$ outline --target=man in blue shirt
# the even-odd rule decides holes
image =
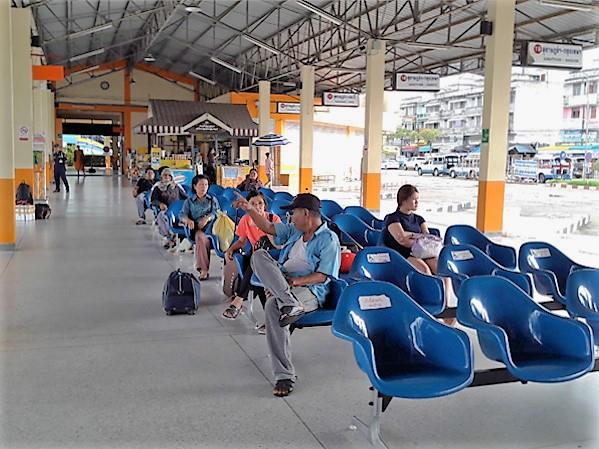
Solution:
[[[340,265],[340,245],[337,235],[330,230],[322,220],[320,212],[320,200],[312,194],[304,193],[297,195],[291,204],[282,208],[292,211],[291,224],[278,223],[273,224],[257,212],[241,195],[234,205],[245,210],[261,230],[274,236],[276,245],[284,245],[277,263],[266,250],[255,250],[251,260],[253,271],[263,285],[269,297],[265,306],[266,336],[276,382],[273,394],[280,397],[286,396],[292,391],[296,376],[291,359],[289,325],[305,314],[318,308],[324,301],[329,289],[330,277],[338,277]]]

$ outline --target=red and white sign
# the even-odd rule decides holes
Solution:
[[[349,107],[359,107],[359,95],[355,93],[323,92],[322,96],[323,106]]]
[[[435,92],[440,90],[440,78],[438,74],[416,73],[396,73],[395,78],[395,85],[394,90],[403,91],[431,91]]]
[[[301,104],[299,103],[281,102],[277,102],[277,113],[284,114],[300,114],[301,112]]]
[[[29,141],[30,137],[30,131],[29,127],[25,126],[20,126],[18,130],[18,140],[21,141]]]
[[[582,69],[582,45],[576,45],[547,42],[529,41],[523,44],[523,53],[521,57],[521,64],[529,66],[536,66],[567,69]]]

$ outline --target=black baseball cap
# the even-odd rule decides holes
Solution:
[[[281,206],[281,210],[292,210],[297,208],[301,208],[318,212],[320,211],[320,201],[318,197],[310,193],[300,193],[294,198],[292,202],[288,205]]]

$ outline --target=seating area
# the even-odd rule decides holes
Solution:
[[[344,447],[363,447],[356,435],[339,430],[351,411],[367,400],[372,402],[370,420],[355,417],[353,423],[375,447],[385,447],[380,433],[388,434],[391,447],[399,446],[403,438],[423,438],[422,419],[433,413],[432,423],[450,422],[457,426],[466,425],[466,420],[477,420],[476,409],[487,397],[471,387],[495,385],[507,400],[494,405],[508,414],[512,411],[507,399],[523,408],[530,398],[554,398],[567,404],[568,391],[557,384],[580,378],[599,368],[593,351],[599,320],[599,271],[572,262],[573,270],[565,278],[564,302],[549,294],[523,264],[518,269],[503,267],[476,246],[463,242],[442,249],[447,255],[444,273],[431,277],[416,271],[402,256],[387,247],[369,246],[358,249],[350,271],[332,282],[330,294],[318,310],[307,314],[294,324],[294,351],[303,382],[288,402],[318,436],[335,435]],[[121,274],[142,258],[149,274],[140,286],[143,271],[129,270],[136,288],[129,288],[137,306],[113,299],[113,286],[81,291],[83,304],[89,296],[94,300],[91,316],[97,317],[105,307],[113,307],[104,324],[122,336],[101,337],[100,341],[119,341],[135,330],[140,318],[152,327],[152,348],[164,359],[151,366],[142,353],[142,365],[148,377],[165,370],[163,385],[143,387],[152,394],[143,396],[146,404],[158,390],[168,391],[169,399],[192,406],[171,382],[175,374],[182,374],[189,384],[206,381],[199,389],[209,388],[219,400],[233,401],[230,391],[251,411],[251,415],[234,407],[223,411],[228,418],[236,413],[247,421],[262,409],[286,418],[265,424],[264,431],[273,431],[289,422],[289,409],[268,397],[269,361],[265,357],[265,341],[254,332],[247,332],[261,317],[257,309],[251,321],[244,319],[233,322],[222,320],[221,264],[213,263],[210,280],[203,283],[200,309],[195,316],[167,317],[160,313],[159,287],[170,270],[178,266],[188,269],[192,261],[186,252],[157,251],[156,228],[127,225],[125,231],[134,260],[127,256],[116,263]],[[89,221],[69,230],[78,245],[87,240],[72,230],[87,228],[106,241],[104,250],[95,249],[99,258],[122,251],[122,242],[113,242]],[[565,257],[556,247],[541,243],[532,254],[545,280],[553,266],[545,259]],[[67,312],[65,317],[78,326],[70,334],[88,341],[85,327],[96,334],[94,321],[83,311]],[[457,280],[457,308],[447,304],[441,275]],[[562,435],[573,430],[567,422],[554,421],[548,435]],[[505,384],[515,382],[521,384],[539,382],[556,384],[542,391],[532,385],[523,389]],[[492,427],[501,434],[510,432],[511,418],[503,418]],[[122,343],[123,356],[134,360],[139,347]],[[182,236],[177,216],[177,205],[171,206],[172,230]],[[228,190],[211,186],[226,211]],[[411,401],[409,406],[398,400],[389,408],[392,398],[407,399],[439,398],[434,401]],[[459,322],[452,328],[439,319],[456,316]],[[56,223],[63,225],[69,222],[60,216],[68,212],[58,207]],[[133,212],[130,197],[117,210]],[[302,441],[305,430],[294,429],[293,441]],[[117,417],[128,411],[128,405],[116,405]],[[459,438],[453,429],[445,429],[446,439]],[[99,263],[93,268],[116,278]],[[251,443],[260,444],[243,424]],[[224,255],[215,238],[215,256]],[[49,363],[50,373],[60,372],[57,364]],[[198,401],[196,387],[185,387]],[[257,368],[262,380],[256,380],[250,371]],[[165,419],[158,408],[151,416]],[[140,403],[125,392],[127,402]],[[340,207],[345,216],[355,209]],[[370,399],[365,396],[368,387],[373,387]],[[514,253],[524,255],[525,244]],[[145,334],[132,334],[142,342]],[[181,341],[186,350],[174,349]],[[117,315],[125,328],[113,321]],[[547,424],[547,418],[538,417],[538,422]],[[351,370],[355,365],[364,375]],[[482,435],[478,447],[485,447]],[[50,313],[53,323],[60,319]],[[448,416],[438,417],[439,409]],[[114,230],[124,226],[117,221]],[[578,406],[587,400],[581,396]],[[335,420],[320,417],[323,413]]]

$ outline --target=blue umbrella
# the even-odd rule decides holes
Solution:
[[[283,136],[274,133],[270,133],[260,137],[253,143],[254,146],[263,147],[273,147],[277,146],[286,145],[290,142]]]

